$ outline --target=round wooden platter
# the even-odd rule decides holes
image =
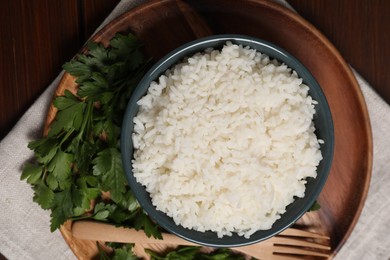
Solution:
[[[151,1],[131,10],[110,23],[91,39],[106,44],[118,32],[124,33],[131,32],[144,44],[144,50],[147,55],[157,60],[175,48],[194,39],[209,35],[230,33],[254,36],[266,40],[282,47],[299,59],[314,75],[323,89],[330,106],[335,126],[335,148],[334,159],[328,180],[318,200],[322,207],[319,211],[306,214],[298,221],[297,226],[330,236],[333,256],[337,253],[351,233],[361,213],[368,190],[372,166],[372,140],[368,112],[359,86],[349,67],[335,48],[319,31],[297,14],[271,1],[257,0],[215,0],[211,1],[201,0],[186,1],[174,0]],[[67,222],[61,229],[63,236],[77,257],[81,259],[91,259],[97,252],[96,241],[83,241],[74,239],[70,231],[71,223]],[[65,74],[57,89],[56,95],[61,95],[65,89],[75,91],[77,87],[72,77]],[[46,129],[55,117],[56,111],[52,106],[48,113]]]

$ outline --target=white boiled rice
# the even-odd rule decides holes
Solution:
[[[135,149],[134,158],[132,162],[134,174],[138,182],[145,186],[151,197],[154,206],[174,219],[176,224],[199,231],[210,230],[217,233],[219,237],[236,233],[247,238],[256,231],[270,229],[275,221],[285,212],[286,206],[293,202],[295,197],[304,197],[306,177],[316,177],[316,169],[322,157],[319,144],[314,132],[313,118],[315,101],[308,95],[308,86],[304,85],[296,73],[286,66],[253,49],[236,45],[227,42],[222,50],[206,50],[191,57],[169,70],[155,82],[151,84],[146,95],[138,101],[140,108],[134,120],[135,125],[132,137]]]

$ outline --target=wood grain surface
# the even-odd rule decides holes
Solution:
[[[0,138],[4,137],[24,112],[43,91],[61,70],[61,65],[68,60],[80,49],[84,42],[120,0],[36,0],[32,1],[18,0],[11,1],[1,1],[0,18]],[[390,74],[387,70],[390,66],[390,50],[389,46],[390,38],[390,1],[382,0],[349,0],[339,1],[317,0],[313,1],[289,0],[287,1],[304,17],[318,28],[338,49],[346,60],[363,75],[386,101],[390,103]]]
[[[321,0],[304,1],[302,0],[287,0],[298,12],[315,26],[331,41],[344,57],[376,90],[389,104],[390,100],[390,75],[387,71],[390,67],[390,1],[384,0],[360,0],[356,1],[350,0],[337,1]]]
[[[372,164],[372,142],[367,110],[359,87],[348,65],[334,46],[314,27],[302,18],[289,10],[265,0],[213,0],[212,3],[204,0],[188,1],[189,5],[182,5],[178,0],[152,1],[136,9],[115,20],[94,36],[93,40],[106,44],[118,32],[132,32],[144,45],[144,51],[156,60],[175,48],[184,43],[212,33],[236,33],[259,37],[278,45],[290,52],[302,62],[314,75],[323,89],[329,103],[333,116],[335,131],[335,152],[331,172],[327,182],[318,200],[323,208],[319,211],[306,214],[297,222],[298,227],[329,236],[333,254],[336,254],[350,234],[360,214],[368,189]],[[60,230],[74,252],[81,258],[89,258],[93,252],[93,242],[75,240],[69,233],[71,223],[69,223]],[[73,78],[66,74],[57,88],[58,96],[66,89],[74,90],[76,86]],[[56,110],[51,106],[46,124],[46,129],[54,117]],[[199,19],[203,21],[200,23],[193,23]],[[85,253],[86,247],[91,249]],[[161,12],[165,16],[158,16]],[[254,25],[249,27],[244,24]]]
[[[111,11],[119,0],[37,0],[31,1],[19,0],[11,1],[1,1],[0,16],[0,31],[1,35],[0,46],[0,139],[7,134],[20,117],[60,72],[62,64],[72,58],[97,27]]]

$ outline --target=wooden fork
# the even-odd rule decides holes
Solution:
[[[231,249],[259,259],[271,259],[275,260],[292,259],[302,259],[303,256],[309,256],[324,259],[328,258],[330,255],[329,237],[322,235],[302,230],[289,228],[278,235],[269,239],[256,244],[245,246],[231,248]],[[142,254],[142,256],[147,257],[143,250],[144,247],[153,246],[158,250],[164,249],[168,246],[189,245],[193,246],[198,244],[190,242],[172,234],[167,233],[163,233],[163,240],[147,237],[143,231],[138,231],[131,228],[116,227],[113,225],[99,222],[87,221],[75,221],[72,226],[72,233],[75,238],[79,239],[101,241],[105,242],[136,243],[135,250],[137,254]]]

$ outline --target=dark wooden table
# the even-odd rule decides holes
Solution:
[[[6,135],[24,112],[43,91],[61,70],[61,65],[73,56],[118,2],[118,0],[37,0],[31,1],[21,0],[3,1],[0,13],[0,30],[1,34],[0,47],[0,139]],[[304,17],[324,33],[346,59],[376,90],[386,101],[390,103],[390,74],[388,70],[390,66],[390,1],[382,0],[349,0],[339,1],[317,0],[306,1],[300,0],[287,0],[291,5]]]
[[[46,88],[61,70],[61,65],[76,53],[96,28],[111,11],[120,0],[15,0],[5,1],[1,2],[0,15],[0,139],[6,135],[24,112]],[[346,0],[342,1],[314,0],[307,1],[299,0],[287,0],[291,5],[304,17],[324,33],[346,59],[373,87],[386,101],[390,103],[390,74],[388,70],[390,66],[390,1],[384,0]]]

